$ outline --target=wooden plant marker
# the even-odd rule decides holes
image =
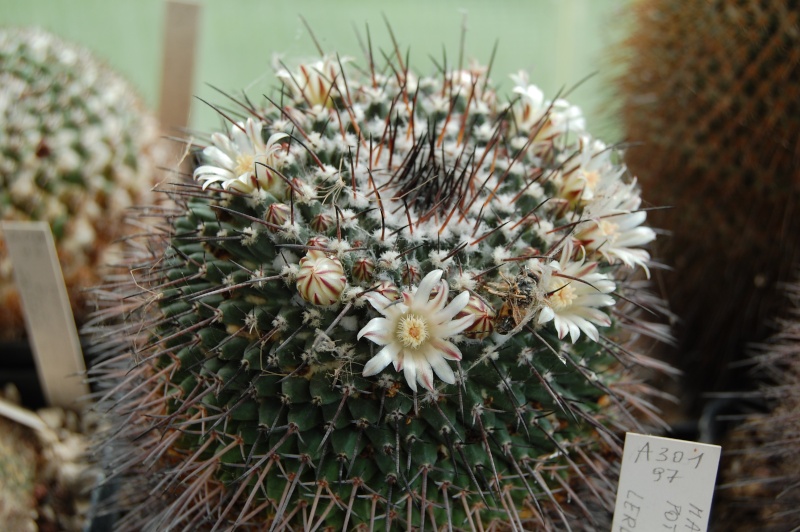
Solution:
[[[1,226],[13,267],[16,284],[21,296],[24,316],[41,386],[48,405],[74,409],[77,405],[77,401],[89,393],[89,389],[83,378],[85,367],[79,339],[50,228],[46,222],[1,222]]]
[[[170,170],[186,173],[192,172],[187,158],[188,145],[179,140],[186,135],[189,124],[193,90],[196,51],[201,8],[199,4],[187,1],[175,0],[166,0],[165,5],[165,15],[163,41],[161,82],[158,113],[162,135],[161,145],[163,161]],[[174,176],[168,176],[168,180],[172,180]]]
[[[161,84],[159,106],[159,116],[162,132],[173,135],[188,127],[192,95],[198,30],[201,9],[198,4],[186,1],[168,0],[166,4],[166,16],[163,39],[163,50]]]

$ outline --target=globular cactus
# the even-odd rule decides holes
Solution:
[[[751,372],[761,386],[754,398],[762,400],[766,408],[739,418],[740,422],[730,433],[723,447],[724,451],[719,483],[721,487],[715,496],[715,514],[722,530],[745,530],[758,522],[760,530],[771,531],[791,530],[800,523],[800,460],[796,457],[800,439],[800,286],[796,281],[787,288],[790,310],[780,322],[779,330],[762,344],[753,347]]]
[[[443,69],[431,76],[417,76],[399,54],[379,65],[370,58],[366,67],[333,55],[277,73],[283,90],[260,108],[246,98],[219,112],[229,120],[229,131],[214,133],[197,154],[196,183],[178,184],[172,194],[176,207],[163,210],[163,222],[132,247],[131,270],[102,295],[107,306],[94,326],[96,349],[104,354],[90,374],[105,390],[98,408],[108,407],[113,426],[99,448],[110,453],[109,475],[123,479],[118,503],[128,510],[119,527],[130,530],[205,529],[337,530],[364,529],[446,530],[563,528],[593,529],[609,519],[621,441],[619,432],[639,426],[638,417],[652,414],[644,398],[648,391],[631,373],[646,358],[629,350],[642,321],[629,312],[639,293],[627,279],[650,260],[644,246],[653,240],[636,184],[612,148],[586,133],[580,110],[561,99],[550,101],[520,73],[509,102],[498,96],[485,68]]]
[[[674,0],[645,0],[634,4],[633,32],[624,47],[627,65],[619,80],[621,114],[627,139],[638,144],[626,152],[626,162],[633,173],[641,172],[646,199],[661,206],[678,207],[653,213],[653,225],[669,230],[670,236],[659,241],[658,257],[674,268],[659,281],[678,321],[676,327],[677,347],[667,360],[684,371],[683,386],[678,392],[687,413],[696,417],[704,406],[703,393],[748,388],[747,376],[730,365],[746,357],[748,343],[762,341],[770,334],[769,324],[784,306],[780,285],[789,281],[800,256],[796,235],[800,229],[800,67],[800,9],[795,3],[773,0],[683,2]]]
[[[80,290],[98,283],[97,272],[111,243],[121,236],[122,219],[127,208],[145,200],[154,178],[154,148],[158,133],[156,120],[145,113],[139,98],[129,84],[102,64],[87,51],[42,30],[30,29],[1,29],[0,34],[0,193],[0,220],[41,220],[49,223],[54,235],[64,275],[78,321],[82,321],[84,300]],[[14,288],[10,263],[0,236],[0,338],[7,340],[19,339],[24,333],[18,294]]]

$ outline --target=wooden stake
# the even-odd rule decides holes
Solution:
[[[159,113],[162,131],[166,134],[175,135],[188,128],[193,86],[194,69],[199,21],[201,8],[198,4],[186,1],[170,0],[166,2],[166,15],[163,38],[163,53]]]
[[[78,406],[77,401],[89,393],[89,389],[83,378],[85,367],[83,356],[68,296],[50,228],[46,222],[1,222],[0,226],[4,235],[12,265],[16,284],[21,296],[24,316],[41,386],[48,405],[74,408]]]

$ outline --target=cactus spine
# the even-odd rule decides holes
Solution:
[[[520,73],[510,102],[500,101],[485,68],[443,69],[431,76],[416,76],[399,53],[379,64],[370,57],[364,67],[334,55],[278,73],[283,91],[260,107],[246,99],[233,101],[228,131],[214,133],[198,153],[195,182],[180,184],[172,193],[175,204],[135,249],[131,264],[135,284],[120,282],[96,331],[102,358],[93,371],[115,423],[103,447],[117,450],[110,470],[132,488],[120,500],[131,509],[121,526],[130,530],[256,528],[283,529],[470,529],[593,528],[606,519],[613,500],[613,468],[620,450],[618,431],[637,426],[636,415],[649,410],[641,397],[646,391],[625,369],[646,359],[629,351],[627,325],[639,325],[625,302],[638,297],[626,279],[650,259],[643,247],[653,239],[635,184],[610,148],[587,133],[579,110],[562,99],[550,101]],[[115,311],[127,319],[114,324]]]

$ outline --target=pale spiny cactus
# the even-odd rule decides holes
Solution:
[[[126,208],[143,201],[152,185],[154,175],[153,148],[158,137],[155,119],[146,114],[136,93],[124,80],[104,66],[87,51],[42,30],[28,29],[1,29],[0,37],[0,220],[40,220],[49,222],[54,235],[75,313],[81,322],[83,311],[81,289],[98,283],[97,270],[104,261],[109,244],[121,236],[121,222]],[[10,263],[0,237],[0,339],[18,339],[24,332],[17,293],[13,285]]]

